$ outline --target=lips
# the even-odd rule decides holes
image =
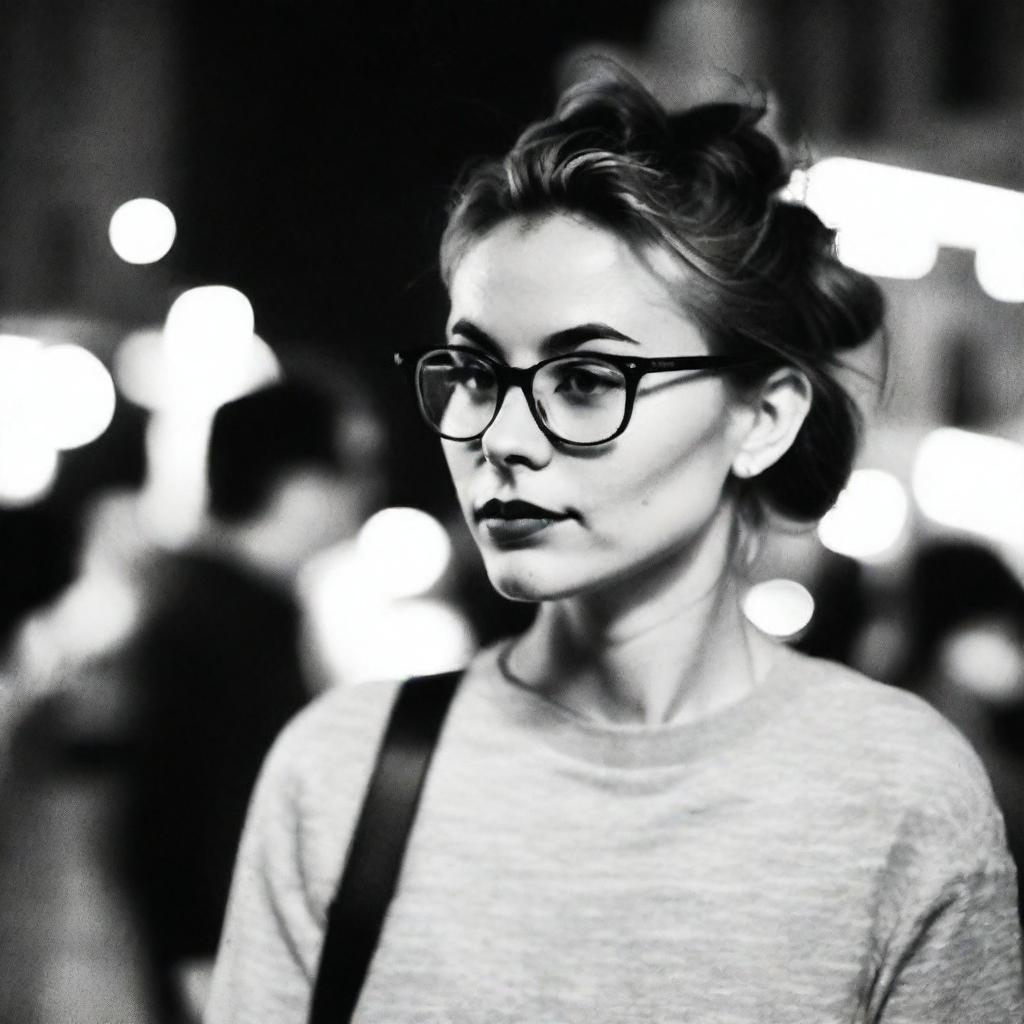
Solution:
[[[531,541],[553,527],[559,522],[571,518],[569,514],[555,511],[518,499],[504,502],[497,499],[491,499],[475,510],[476,521],[483,524],[484,531],[491,541],[501,547],[514,546]]]
[[[475,510],[475,517],[477,521],[490,520],[503,520],[510,521],[528,519],[553,520],[562,520],[570,517],[565,513],[561,513],[524,501],[516,499],[507,502],[492,498]]]

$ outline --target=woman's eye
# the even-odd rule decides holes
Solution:
[[[604,370],[579,367],[575,367],[564,371],[555,390],[559,393],[581,397],[588,397],[601,395],[619,386],[620,382],[616,376]]]
[[[484,367],[471,365],[457,365],[450,368],[449,372],[451,380],[456,386],[475,391],[488,389],[494,386],[494,378],[492,373]]]

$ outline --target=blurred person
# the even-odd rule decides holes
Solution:
[[[54,508],[52,501],[44,500],[22,507],[0,507],[0,1021],[29,1020],[40,999],[43,977],[39,967],[56,935],[52,920],[59,877],[35,824],[39,809],[39,795],[52,760],[52,748],[31,744],[31,726],[38,704],[15,656],[17,636],[24,621],[54,598],[74,578],[80,532],[74,519]],[[49,902],[40,905],[37,896],[49,892]]]
[[[551,117],[528,127],[505,157],[476,167],[456,197],[440,250],[451,310],[440,347],[403,353],[423,416],[442,441],[458,499],[493,586],[508,598],[539,605],[525,632],[484,649],[463,674],[439,741],[399,881],[353,1017],[359,1021],[744,1021],[999,1022],[1019,1019],[1022,1006],[1015,873],[987,778],[965,740],[920,699],[768,640],[745,621],[740,608],[746,550],[773,515],[812,523],[833,504],[849,476],[856,450],[858,411],[837,378],[843,355],[875,336],[884,312],[879,287],[835,259],[832,235],[808,208],[779,199],[791,169],[759,125],[759,103],[713,103],[671,114],[627,74],[609,66],[568,89]],[[297,1024],[308,1019],[328,912],[397,683],[331,691],[288,726],[268,759],[248,817],[208,1006],[208,1024]]]
[[[66,587],[75,576],[81,530],[75,517],[59,512],[51,502],[46,500],[23,507],[0,507],[0,657],[9,656],[13,638],[27,616],[50,601]]]
[[[59,471],[47,495],[29,505],[0,508],[0,703],[8,708],[0,727],[0,1021],[70,1020],[68,990],[74,990],[74,1011],[86,1019],[101,1000],[114,1018],[148,1021],[143,999],[132,980],[131,953],[117,954],[117,970],[111,973],[111,943],[125,941],[124,920],[115,921],[109,864],[104,861],[101,838],[111,827],[115,805],[108,779],[71,753],[79,727],[99,725],[91,700],[74,700],[69,694],[93,690],[83,663],[100,645],[99,637],[79,629],[74,652],[63,627],[80,621],[79,611],[101,612],[104,604],[80,589],[86,555],[93,542],[89,506],[111,486],[138,486],[144,469],[142,412],[119,400],[105,432],[88,444],[61,454]]]
[[[350,371],[334,373],[327,362],[311,371],[285,362],[285,379],[225,405],[216,413],[209,444],[210,524],[200,541],[189,550],[163,552],[145,570],[146,607],[118,668],[139,701],[139,725],[132,764],[132,791],[125,833],[128,868],[154,960],[164,1020],[189,1019],[187,989],[201,1001],[204,973],[215,951],[245,808],[260,764],[276,733],[311,695],[303,648],[302,614],[294,589],[299,570],[312,555],[352,534],[376,506],[381,495],[380,419]]]
[[[931,674],[948,650],[948,637],[966,625],[1003,622],[1012,632],[1024,627],[1024,587],[1002,558],[991,548],[979,542],[956,539],[928,542],[916,552],[910,567],[908,588],[905,597],[911,642],[901,674],[901,684],[927,695],[933,683]]]

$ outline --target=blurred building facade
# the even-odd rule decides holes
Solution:
[[[107,226],[116,206],[137,195],[163,197],[172,192],[173,133],[176,122],[176,81],[179,51],[170,3],[160,0],[139,4],[124,0],[42,0],[25,4],[4,4],[0,10],[0,213],[4,227],[0,244],[0,314],[71,314],[78,318],[134,320],[162,316],[165,286],[161,272],[126,265],[116,257],[107,240]]]
[[[635,49],[610,48],[656,86],[665,98],[683,103],[735,89],[730,74],[771,91],[783,137],[808,147],[808,157],[847,156],[1024,191],[1024,8],[1008,0],[941,0],[925,3],[914,0],[774,0],[751,4],[742,0],[670,0],[655,11],[645,41]],[[999,302],[983,292],[973,269],[973,252],[945,249],[931,273],[916,281],[883,280],[891,308],[893,394],[880,416],[884,422],[919,426],[943,423],[988,429],[1024,440],[1024,361],[1018,356],[1024,335],[1024,304]]]

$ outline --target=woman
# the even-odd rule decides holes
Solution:
[[[536,621],[523,635],[480,653],[463,676],[432,766],[399,885],[354,1018],[360,1022],[440,1021],[1001,1022],[1017,1019],[1021,995],[1014,870],[986,778],[966,743],[919,700],[770,642],[745,623],[738,601],[745,546],[769,512],[812,522],[834,502],[850,471],[857,433],[854,407],[834,376],[839,355],[875,333],[883,310],[877,287],[833,259],[830,234],[806,208],[777,198],[789,175],[776,147],[755,126],[762,111],[724,103],[669,116],[631,78],[610,71],[567,91],[552,118],[528,128],[504,160],[478,168],[455,203],[440,254],[452,305],[444,344],[411,360],[423,416],[440,435],[459,501],[494,586],[509,598],[540,603]],[[331,899],[395,686],[331,693],[288,727],[266,765],[243,842],[208,1020],[240,1023],[304,1021]]]

